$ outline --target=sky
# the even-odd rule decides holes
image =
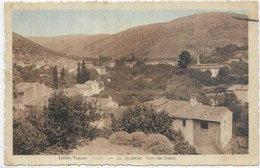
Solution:
[[[114,34],[127,29],[138,26],[148,24],[166,22],[171,21],[178,18],[211,11],[187,10],[107,10],[101,9],[103,10],[17,10],[13,11],[12,15],[13,27],[13,32],[15,32],[26,37],[31,36],[57,36],[61,35],[84,34]],[[231,11],[234,13],[246,14],[246,11]]]

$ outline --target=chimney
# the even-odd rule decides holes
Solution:
[[[190,100],[190,105],[194,106],[198,104],[196,97],[196,95],[191,95]]]

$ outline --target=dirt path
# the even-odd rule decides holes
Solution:
[[[132,146],[117,145],[110,143],[109,140],[102,138],[97,138],[89,143],[89,144],[80,148],[74,149],[71,154],[72,155],[128,155],[135,154],[139,155],[144,154],[152,154],[140,148],[130,147]]]

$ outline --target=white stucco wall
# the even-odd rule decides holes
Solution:
[[[181,130],[185,138],[185,140],[189,142],[189,144],[193,145],[194,142],[193,137],[193,120],[188,120],[187,118],[186,122],[186,126],[184,128],[183,124],[183,120],[181,119],[173,119],[172,124],[173,127],[176,131]]]
[[[232,137],[232,124],[233,116],[232,112],[228,113],[223,117],[223,118],[221,122],[220,129],[220,142],[223,148],[224,147],[230,142],[230,141]]]

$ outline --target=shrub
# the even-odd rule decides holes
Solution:
[[[109,138],[109,141],[114,144],[123,145],[131,145],[133,141],[133,138],[129,133],[122,131],[118,132],[116,132],[112,134]]]
[[[145,133],[159,133],[163,134],[167,132],[171,127],[171,122],[168,113],[164,112],[156,112],[153,108],[144,106],[134,106],[136,107],[131,107],[124,111],[122,117],[117,120],[115,124],[111,125],[114,127],[116,126],[119,128],[114,128],[115,131],[116,130],[120,130],[125,131],[130,133],[135,132],[141,131]]]
[[[70,150],[64,150],[64,148],[60,146],[54,145],[56,146],[50,146],[47,148],[46,149],[42,154],[55,155],[63,155],[68,154],[72,151]]]
[[[107,139],[111,136],[113,132],[111,128],[110,127],[108,128],[103,128],[98,130],[98,135],[96,136],[101,137]]]
[[[157,112],[152,108],[144,107],[136,106],[134,107],[128,108],[127,110],[123,112],[122,116],[117,119],[115,118],[112,124],[112,130],[117,131],[125,131],[129,133],[142,131],[142,132],[146,133],[161,134],[165,136],[171,141],[175,144],[174,150],[175,154],[196,154],[196,152],[195,148],[185,141],[183,134],[180,131],[178,132],[173,129],[171,124],[171,120],[167,112]],[[137,140],[136,145],[140,145]]]
[[[44,151],[45,149],[48,145],[47,138],[43,133],[38,130],[33,126],[30,123],[22,121],[16,120],[14,120],[13,123],[13,151],[14,155],[23,155],[38,154]]]
[[[97,134],[96,128],[92,127],[89,123],[98,119],[99,119],[100,115],[96,111],[96,106],[90,103],[86,103],[82,97],[69,97],[65,96],[62,92],[58,92],[51,96],[48,106],[42,109],[32,108],[34,107],[28,109],[24,112],[24,116],[13,120],[13,124],[14,150],[13,149],[14,154],[37,154],[42,153],[59,154],[60,149],[64,149],[66,151],[67,149],[76,147],[77,143],[79,139],[86,139],[90,140],[95,138]]]
[[[154,154],[162,154],[167,155],[165,154],[171,155],[169,154],[174,154],[174,145],[166,136],[159,134],[149,134],[147,140],[145,141],[144,148],[146,150],[153,153]]]
[[[131,134],[133,138],[133,146],[135,147],[139,147],[143,146],[147,139],[147,135],[142,132],[135,132],[131,133]]]
[[[192,155],[197,154],[196,149],[192,146],[186,141],[185,140],[185,139],[181,131],[174,131],[172,132],[173,134],[175,147],[174,148],[175,154],[190,155]]]
[[[248,139],[247,137],[243,137],[239,136],[237,137],[233,137],[230,142],[229,144],[231,149],[231,153],[234,154],[247,154],[248,152]]]

